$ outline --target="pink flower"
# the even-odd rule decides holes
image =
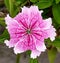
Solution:
[[[21,53],[27,51],[27,50],[31,50],[31,58],[35,58],[41,54],[42,51],[43,53],[46,49],[46,47],[44,43],[44,39],[50,38],[52,42],[54,40],[56,35],[55,31],[56,31],[54,27],[52,25],[52,19],[50,18],[44,20],[41,15],[43,11],[39,11],[37,6],[32,6],[29,8],[28,8],[24,6],[22,9],[22,12],[17,15],[16,17],[12,18],[8,15],[7,16],[5,19],[5,21],[7,25],[7,27],[5,28],[7,28],[10,35],[10,40],[8,41],[9,40],[5,40],[5,43],[8,47],[9,45],[9,48],[13,47],[14,49],[15,54]]]

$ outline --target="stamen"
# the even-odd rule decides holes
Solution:
[[[31,30],[29,29],[28,28],[26,32],[29,34],[31,33]]]

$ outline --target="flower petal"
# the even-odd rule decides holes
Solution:
[[[15,45],[14,50],[15,55],[16,54],[21,53],[27,50],[27,45],[26,47],[25,42],[20,42],[20,41]]]
[[[22,9],[22,13],[26,13],[25,14],[29,13],[29,8],[24,6]]]
[[[12,26],[16,26],[14,27],[19,26],[19,23],[15,20],[9,16],[9,13],[6,18],[5,16],[5,21],[7,25]]]
[[[41,53],[41,52],[37,50],[33,50],[31,53],[31,58],[35,59],[36,57],[37,59],[37,55],[38,57]]]
[[[46,50],[46,46],[45,46],[44,42],[37,40],[35,44],[36,44],[36,49],[39,51],[45,51]]]
[[[52,24],[52,20],[53,19],[49,18],[44,20],[43,21],[40,25],[41,28],[45,30],[50,28]]]
[[[8,46],[10,47],[8,48],[14,47],[18,40],[19,39],[10,39],[10,41],[6,40],[3,42]]]
[[[47,34],[49,34],[47,36],[49,37],[51,41],[55,40],[56,33],[56,29],[52,26],[51,25],[50,29],[47,30]]]

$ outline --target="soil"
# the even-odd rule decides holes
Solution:
[[[5,44],[0,44],[0,63],[15,63],[16,59],[16,55],[14,54],[13,49],[9,49]],[[39,63],[49,63],[48,56],[47,55],[47,51],[43,53],[39,56],[41,57],[38,57],[38,59]],[[21,54],[20,63],[29,63],[28,60],[29,62],[29,57],[26,53],[22,53],[24,54]],[[55,63],[60,63],[60,53],[58,53],[56,58]]]

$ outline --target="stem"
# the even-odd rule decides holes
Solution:
[[[35,59],[29,58],[29,63],[38,63],[38,59],[36,57]],[[29,56],[30,58],[31,51],[27,51],[27,53]]]
[[[29,63],[38,63],[37,57],[36,59],[34,59],[30,58],[30,59]]]
[[[19,63],[20,59],[20,54],[17,54],[16,63]]]

